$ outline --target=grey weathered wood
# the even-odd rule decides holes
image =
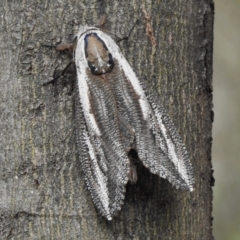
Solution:
[[[212,191],[211,150],[212,104],[212,57],[214,4],[211,0],[187,1],[96,1],[37,1],[1,1],[0,7],[0,136],[0,239],[174,239],[212,239]],[[55,69],[63,69],[70,59],[67,55],[61,54],[41,44],[71,41],[75,26],[72,22],[95,24],[102,13],[106,13],[108,17],[107,27],[114,33],[125,35],[138,17],[141,21],[134,30],[130,39],[120,43],[121,49],[136,73],[150,88],[158,91],[159,97],[178,129],[190,154],[195,174],[195,189],[193,193],[175,189],[165,180],[151,174],[147,170],[141,169],[137,185],[127,187],[125,203],[118,216],[110,223],[97,214],[89,193],[86,188],[77,154],[74,121],[74,94],[71,88],[70,80],[75,78],[74,70],[65,75],[66,84],[61,81],[44,86],[43,84],[51,79]],[[146,21],[141,9],[142,4],[151,16],[153,29],[157,42],[155,49],[145,32]]]

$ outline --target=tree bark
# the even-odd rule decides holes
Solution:
[[[0,239],[175,239],[212,239],[212,188],[213,182],[211,164],[211,131],[213,118],[212,105],[212,66],[213,20],[214,9],[212,0],[186,1],[114,1],[108,0],[38,1],[29,0],[25,1],[1,1],[0,6],[1,25],[0,30],[0,111],[1,115],[0,130]],[[68,71],[64,77],[67,82],[60,80],[52,84],[44,85],[56,73],[57,69],[62,69],[71,60],[67,55],[61,54],[45,45],[70,42],[77,24],[96,25],[98,18],[104,12],[108,17],[107,28],[119,36],[126,35],[137,19],[141,20],[133,31],[129,40],[120,43],[120,48],[141,81],[145,82],[149,89],[157,91],[161,102],[165,107],[177,128],[188,150],[194,168],[195,184],[193,193],[175,189],[166,181],[142,168],[138,170],[138,184],[128,185],[124,204],[118,215],[110,222],[100,216],[96,211],[89,192],[86,187],[77,153],[74,119],[74,93],[71,80],[77,78],[74,69]],[[156,39],[156,48],[146,32],[148,24],[152,25],[153,33]],[[149,13],[151,22],[147,21],[142,9]]]

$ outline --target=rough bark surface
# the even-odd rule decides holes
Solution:
[[[28,1],[1,1],[0,6],[0,117],[0,239],[180,239],[212,239],[212,186],[213,182],[211,165],[212,89],[213,2],[209,0],[189,1],[150,1],[144,0],[124,1],[98,0],[42,1],[26,0]],[[151,174],[143,168],[138,169],[138,184],[127,187],[125,202],[122,209],[113,221],[109,222],[97,214],[89,193],[86,187],[77,154],[74,120],[74,93],[71,80],[77,78],[74,69],[68,71],[65,77],[53,84],[43,85],[51,79],[57,69],[63,69],[70,59],[67,55],[61,54],[43,45],[69,42],[72,38],[77,24],[95,25],[99,17],[104,12],[108,17],[107,28],[118,36],[125,35],[137,19],[141,20],[128,41],[121,42],[120,48],[139,78],[159,94],[159,98],[177,127],[190,154],[194,169],[195,181],[195,189],[193,193],[175,189],[165,180]],[[151,22],[156,42],[156,48],[146,33],[147,22],[141,7],[151,16]]]

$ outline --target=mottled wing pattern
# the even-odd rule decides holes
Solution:
[[[192,169],[188,154],[172,122],[165,111],[160,104],[156,104],[156,97],[154,100],[152,95],[147,97],[143,92],[141,93],[136,91],[137,82],[130,81],[134,79],[126,76],[130,73],[126,67],[128,63],[120,64],[115,58],[115,66],[112,74],[114,75],[112,83],[118,105],[118,109],[135,130],[136,149],[140,159],[143,163],[151,172],[169,180],[174,185],[179,189],[179,187],[192,190],[193,177],[192,174]],[[143,102],[141,107],[141,101]]]
[[[77,46],[75,52],[75,59],[77,70],[79,95],[80,99],[79,118],[81,119],[82,127],[79,132],[78,138],[80,157],[87,185],[91,193],[94,203],[103,215],[110,221],[120,208],[123,202],[126,184],[131,174],[130,169],[130,162],[128,158],[128,152],[132,147],[136,150],[140,159],[143,163],[151,172],[169,180],[174,186],[193,190],[193,177],[191,164],[186,150],[175,128],[167,114],[151,94],[146,94],[135,74],[115,43],[109,36],[97,29],[83,26],[79,29]],[[93,44],[94,47],[99,45],[101,48],[96,54],[88,44]],[[86,35],[89,41],[86,44]],[[98,55],[104,56],[101,59]]]
[[[79,145],[80,156],[85,177],[88,188],[90,191],[96,206],[108,220],[111,220],[113,215],[122,207],[125,191],[125,186],[127,183],[129,175],[129,161],[125,147],[122,141],[122,137],[120,133],[121,128],[125,129],[126,128],[123,124],[119,124],[119,116],[114,95],[109,84],[103,75],[93,75],[87,67],[81,67],[85,64],[81,62],[84,58],[81,42],[80,40],[76,50],[76,64],[77,68],[79,93],[81,105],[81,109],[77,112],[83,112],[84,120],[82,132],[78,139]]]
[[[148,167],[151,172],[169,180],[174,185],[178,188],[184,188],[192,191],[194,181],[191,162],[190,162],[188,154],[176,129],[168,115],[155,96],[151,94],[147,94],[143,89],[142,85],[138,79],[130,66],[122,54],[113,40],[108,35],[101,33],[98,35],[104,40],[108,42],[108,48],[114,57],[115,66],[111,74],[114,75],[113,87],[118,104],[119,110],[135,130],[136,148],[140,159],[146,167]]]

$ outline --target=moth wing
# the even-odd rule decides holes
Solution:
[[[194,182],[191,163],[189,159],[189,156],[181,139],[174,125],[162,106],[156,100],[157,98],[145,93],[141,84],[130,66],[119,50],[117,46],[113,40],[103,33],[101,36],[102,39],[106,39],[109,43],[108,47],[113,56],[115,65],[112,73],[114,81],[112,83],[118,105],[119,110],[129,124],[134,128],[135,132],[136,149],[140,159],[143,163],[151,172],[169,180],[169,182],[176,186],[177,188],[181,187],[192,191]]]
[[[122,66],[122,77],[118,77],[119,81],[115,83],[116,92],[123,92],[120,94],[116,94],[119,96],[124,93],[124,98],[121,97],[117,99],[122,104],[119,104],[121,112],[129,121],[135,130],[136,144],[136,148],[139,158],[143,163],[151,172],[169,180],[174,185],[178,188],[180,187],[193,191],[193,179],[192,168],[187,151],[175,127],[162,106],[156,100],[152,95],[146,95],[143,91],[139,82],[132,76],[127,75],[130,71],[125,61],[125,65],[119,64],[120,69]],[[139,89],[136,88],[139,83]]]
[[[75,54],[78,79],[79,101],[77,111],[77,121],[81,121],[77,124],[78,132],[78,146],[80,154],[80,158],[85,177],[86,183],[96,206],[101,213],[109,220],[121,209],[125,195],[125,187],[128,181],[130,169],[129,168],[129,161],[126,148],[130,148],[123,144],[120,127],[126,131],[128,125],[123,123],[119,123],[119,113],[117,109],[116,102],[112,91],[107,81],[101,76],[97,76],[92,74],[83,60],[84,56],[83,46],[80,44],[84,41],[79,41]],[[127,144],[131,144],[131,139]]]
[[[153,132],[153,137],[154,141],[158,147],[158,149],[160,152],[160,163],[161,173],[162,177],[167,179],[174,185],[178,188],[183,188],[188,190],[193,191],[193,186],[194,182],[192,166],[190,160],[188,153],[183,143],[181,138],[176,129],[172,121],[160,103],[156,104],[158,102],[156,96],[152,95],[148,95],[147,98],[151,109],[150,113],[149,118],[151,125],[149,129],[149,133],[152,134]],[[156,169],[154,167],[152,172],[156,173]],[[152,167],[150,164],[150,169]]]

